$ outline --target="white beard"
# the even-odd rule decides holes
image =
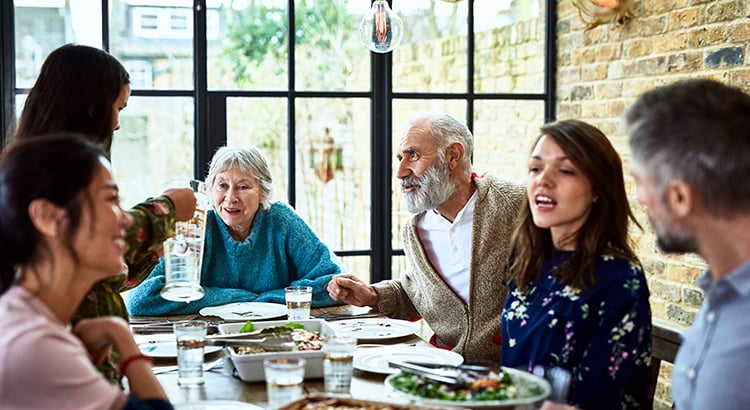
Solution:
[[[420,177],[414,177],[412,176],[403,178],[401,183],[402,191],[407,208],[410,212],[415,214],[436,208],[450,197],[456,190],[455,183],[453,182],[451,173],[444,159],[440,158],[437,163],[430,168]],[[407,187],[414,187],[415,189],[410,192],[406,192]]]

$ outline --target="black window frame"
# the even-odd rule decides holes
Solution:
[[[468,0],[467,57],[467,92],[450,93],[394,92],[391,79],[392,65],[391,54],[370,53],[371,63],[371,90],[363,92],[296,91],[295,86],[295,51],[294,36],[289,36],[288,53],[288,91],[242,91],[238,90],[214,91],[208,89],[207,74],[206,0],[195,0],[193,5],[194,25],[194,90],[132,90],[131,96],[156,97],[192,97],[195,103],[194,118],[195,135],[194,142],[194,177],[204,179],[207,165],[213,152],[227,141],[227,97],[275,97],[286,98],[288,111],[288,201],[294,208],[296,201],[295,160],[295,100],[299,98],[367,98],[371,99],[370,128],[371,164],[371,236],[370,249],[335,250],[336,254],[343,258],[354,256],[370,256],[370,282],[393,278],[392,261],[394,256],[403,255],[403,250],[393,248],[392,221],[391,181],[393,177],[392,162],[392,102],[399,99],[434,99],[466,101],[466,123],[473,130],[475,101],[488,100],[529,100],[544,101],[544,122],[553,121],[556,116],[556,50],[557,2],[545,0],[545,80],[543,93],[475,93],[474,88],[474,23],[473,0]],[[3,132],[2,146],[6,145],[15,125],[15,99],[17,94],[25,94],[28,90],[15,88],[15,43],[14,1],[2,1],[0,5],[0,91],[2,95],[2,108],[0,126]],[[102,42],[105,50],[109,50],[109,0],[102,0]],[[294,0],[288,0],[288,24],[294,33]]]

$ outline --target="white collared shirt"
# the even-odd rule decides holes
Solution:
[[[456,217],[452,223],[433,210],[425,212],[423,216],[417,221],[417,225],[422,243],[425,249],[427,256],[437,271],[453,289],[464,301],[468,301],[469,291],[471,254],[472,230],[477,191],[476,190]]]

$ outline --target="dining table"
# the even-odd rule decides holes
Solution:
[[[179,409],[181,405],[198,402],[225,401],[243,402],[253,404],[263,408],[267,408],[266,381],[250,382],[241,380],[225,348],[205,355],[204,376],[205,384],[195,387],[182,387],[177,384],[178,375],[175,358],[159,358],[154,363],[153,370],[172,403]],[[388,375],[359,370],[355,368],[351,384],[351,399],[384,402],[400,405],[408,405],[411,401],[390,391],[383,382]],[[131,327],[137,340],[143,340],[156,332],[160,325],[164,325],[162,337],[168,337],[168,324],[183,320],[204,320],[213,326],[225,322],[219,317],[196,314],[192,315],[148,317],[131,317]],[[387,318],[378,312],[347,305],[311,309],[311,318],[324,318],[332,320],[362,317],[361,316]],[[433,347],[416,333],[392,339],[377,340],[377,344],[367,343],[358,344],[357,350],[383,346],[412,346]],[[304,379],[303,390],[305,395],[325,395],[324,382],[322,378]]]

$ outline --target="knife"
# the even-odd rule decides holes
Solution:
[[[358,314],[336,313],[330,313],[328,314],[324,314],[316,317],[318,318],[327,321],[347,320],[351,319],[351,320],[363,318],[376,318],[380,316],[378,313],[366,313]]]

